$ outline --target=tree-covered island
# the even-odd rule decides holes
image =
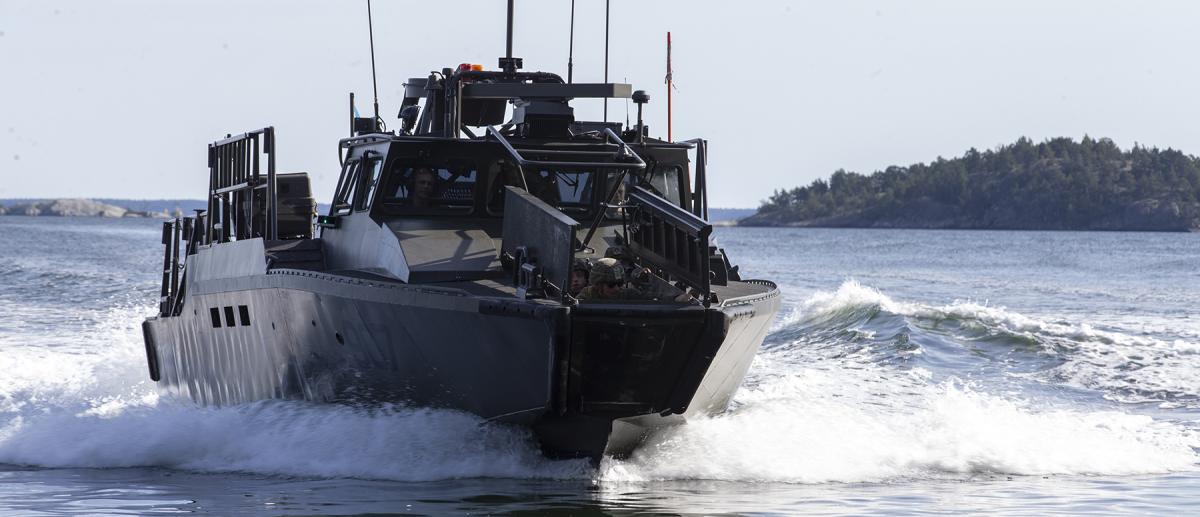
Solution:
[[[743,226],[782,226],[977,229],[1200,231],[1200,159],[1172,149],[1161,150],[1137,145],[1125,152],[1107,138],[1094,139],[1085,136],[1079,143],[1069,138],[1056,138],[1036,144],[1026,138],[991,151],[970,150],[960,157],[901,167],[895,165],[869,175],[838,170],[827,180],[819,179],[805,187],[776,191],[754,214],[738,222]]]

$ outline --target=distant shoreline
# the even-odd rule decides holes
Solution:
[[[0,200],[0,215],[5,216],[66,217],[134,218],[169,218],[180,212],[177,206],[174,211],[165,208],[151,209],[136,209],[99,200],[76,198],[61,198],[59,199],[31,200]]]
[[[1110,139],[1084,137],[1081,141],[1058,137],[1037,144],[1024,137],[1012,144],[985,151],[970,149],[960,157],[904,166],[891,166],[868,175],[840,170],[809,185],[776,192],[760,206],[755,214],[738,221],[739,226],[788,227],[1033,230],[1038,231],[1121,231],[1200,232],[1200,159],[1175,150],[1138,146],[1122,151]]]
[[[194,215],[196,210],[207,210],[207,202],[199,199],[147,199],[85,198],[10,198],[0,200],[0,216],[71,217],[91,217],[114,218],[142,217],[166,219]],[[328,210],[328,204],[318,204],[318,210],[323,213]]]
[[[784,220],[756,215],[735,221],[729,226],[771,228],[885,229],[926,230],[963,230],[1125,232],[1188,233],[1200,233],[1200,204],[1195,203],[1181,207],[1177,205],[1158,211],[1160,203],[1146,203],[1141,206],[1126,207],[1122,213],[1081,226],[1071,226],[1058,222],[1048,223],[1032,222],[1010,225],[982,224],[958,224],[954,221],[936,220],[920,221],[913,217],[900,217],[894,218],[876,213],[856,213],[802,220]],[[1146,204],[1152,205],[1148,210]]]
[[[1022,232],[1059,232],[1066,233],[1070,232],[1087,233],[1144,233],[1177,234],[1200,233],[1200,228],[1182,229],[1130,229],[1126,228],[1114,229],[1040,228],[959,227],[926,227],[904,226],[828,226],[809,224],[766,225],[744,224],[734,220],[731,224],[714,224],[714,226],[744,228],[783,229],[833,229],[856,230],[912,230],[935,231]]]
[[[107,218],[148,218],[167,219],[189,215],[196,209],[205,209],[204,201],[192,199],[133,200],[117,199],[108,199],[37,198],[33,199],[0,199],[0,216]],[[1189,233],[1200,233],[1200,227],[1188,228],[1156,228],[1152,227],[1130,228],[997,227],[965,226],[902,225],[868,224],[850,224],[846,221],[817,221],[757,222],[746,215],[755,213],[755,209],[733,208],[711,208],[709,212],[710,222],[714,227],[729,228],[814,228],[818,229],[929,230],[1009,231],[1114,232]],[[318,210],[323,213],[329,207],[322,205]]]

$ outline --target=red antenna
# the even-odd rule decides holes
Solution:
[[[668,30],[667,35],[667,72],[665,78],[665,82],[667,86],[668,112],[668,142],[673,142],[672,133],[672,78],[671,55],[671,34]]]

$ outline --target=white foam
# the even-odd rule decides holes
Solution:
[[[931,372],[872,364],[870,356],[810,357],[768,353],[754,362],[750,382],[736,397],[735,409],[723,416],[696,421],[660,436],[628,461],[607,460],[597,475],[582,461],[549,461],[540,456],[527,430],[483,425],[477,417],[453,411],[392,407],[372,410],[295,402],[265,402],[232,408],[208,409],[158,395],[146,377],[139,325],[150,307],[132,307],[94,315],[81,336],[40,336],[37,346],[6,342],[0,358],[0,462],[56,467],[158,466],[206,471],[239,471],[302,476],[430,480],[465,477],[574,478],[596,475],[604,482],[674,479],[792,482],[867,481],[920,476],[954,476],[984,472],[1024,474],[1132,474],[1196,469],[1199,440],[1191,428],[1142,416],[1083,408],[1039,408],[1039,403],[950,381],[937,382]],[[801,303],[790,324],[818,325],[825,318],[876,307],[902,315],[935,309],[895,301],[871,288],[850,281],[835,293],[820,293]],[[977,320],[1046,335],[1045,323],[996,308],[957,306],[951,311],[975,311]],[[1087,343],[1112,344],[1120,339],[1091,340]]]
[[[793,482],[800,483],[878,481],[898,478],[960,476],[980,473],[1033,474],[1094,474],[1117,475],[1198,470],[1200,440],[1195,427],[1116,410],[1065,405],[1062,401],[1032,400],[1022,394],[996,393],[918,368],[901,369],[878,363],[872,355],[861,352],[832,356],[810,345],[808,334],[789,344],[778,344],[757,359],[748,382],[735,398],[735,409],[719,417],[695,421],[659,437],[627,461],[605,461],[600,479],[613,482],[684,479]],[[958,320],[1032,338],[1050,348],[1054,342],[1078,340],[1080,347],[1098,352],[1113,346],[1140,350],[1161,348],[1162,343],[1064,322],[1049,322],[985,304],[958,301],[942,308],[899,301],[850,279],[833,292],[818,292],[797,304],[776,330],[799,328],[815,331],[882,311],[922,320]],[[1170,379],[1188,379],[1194,372],[1170,371]],[[1173,345],[1176,353],[1191,354],[1191,347]],[[1066,365],[1088,363],[1084,360],[1068,360]]]
[[[37,345],[17,346],[9,342],[0,356],[0,462],[51,467],[111,467],[158,466],[207,471],[238,471],[306,476],[428,480],[462,477],[564,478],[589,475],[585,461],[548,461],[540,455],[527,430],[485,424],[478,417],[455,411],[397,407],[369,409],[291,401],[271,401],[230,408],[203,408],[186,401],[158,397],[155,387],[147,378],[139,325],[149,307],[130,307],[93,315],[84,336],[40,336]]]
[[[1192,447],[1200,446],[1200,440],[1193,431],[1146,417],[1110,411],[1040,410],[1023,401],[982,393],[953,382],[921,386],[918,373],[911,380],[891,379],[885,371],[832,369],[826,371],[807,369],[780,377],[739,395],[740,407],[725,416],[692,422],[654,441],[628,461],[605,461],[600,479],[616,482],[681,479],[790,482],[801,483],[878,481],[887,479],[987,473],[1032,474],[1135,474],[1197,469],[1198,458]]]
[[[865,310],[876,308],[899,314],[912,311],[916,306],[897,302],[876,289],[864,285],[853,279],[848,279],[842,283],[835,292],[819,291],[812,294],[797,305],[784,317],[780,319],[776,325],[776,329],[802,324],[807,325],[819,324]]]
[[[23,417],[0,433],[0,462],[55,467],[110,467],[157,466],[213,472],[236,471],[320,477],[351,477],[419,481],[466,477],[561,478],[586,476],[586,461],[551,461],[542,458],[525,430],[483,424],[479,418],[455,411],[399,408],[364,409],[293,402],[266,402],[225,409],[203,409],[184,404],[161,403],[150,407],[133,407],[110,415],[56,413],[34,417]]]
[[[800,303],[778,325],[776,330],[797,326],[818,328],[867,311],[880,310],[914,319],[916,323],[955,320],[992,332],[1011,335],[1038,344],[1046,356],[1062,359],[1062,364],[1036,374],[1045,381],[1100,391],[1109,399],[1129,403],[1155,402],[1170,407],[1180,405],[1176,401],[1181,397],[1193,400],[1182,405],[1195,405],[1200,397],[1200,342],[1182,339],[1166,340],[1126,330],[1109,323],[1104,331],[1091,322],[1029,316],[1006,308],[973,301],[956,301],[943,305],[929,305],[897,301],[875,289],[847,279],[835,292],[817,292]],[[1181,335],[1190,336],[1188,329],[1171,329]]]
[[[1045,319],[1026,316],[1002,307],[994,307],[971,302],[955,302],[941,307],[918,307],[907,314],[918,317],[937,319],[953,318],[978,323],[988,328],[1029,339],[1041,345],[1044,353],[1065,359],[1062,365],[1040,373],[1041,377],[1053,382],[1064,382],[1073,386],[1104,391],[1107,398],[1128,403],[1171,401],[1180,397],[1200,398],[1200,342],[1190,342],[1179,339],[1169,341],[1116,329],[1100,330],[1088,322],[1074,322],[1063,319]]]

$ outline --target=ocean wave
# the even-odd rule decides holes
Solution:
[[[1100,329],[1089,323],[1041,319],[1027,316],[1002,308],[967,302],[957,302],[947,306],[935,308],[924,307],[910,315],[924,319],[952,319],[978,325],[987,331],[1038,345],[1042,353],[1061,360],[1056,366],[1028,374],[1040,380],[1104,392],[1105,398],[1126,403],[1157,403],[1167,407],[1200,407],[1200,342],[1191,342],[1178,339],[1169,341],[1116,329]]]
[[[139,322],[152,308],[139,305],[89,315],[87,329],[81,334],[42,338],[41,345],[2,343],[5,353],[0,356],[0,463],[50,467],[110,468],[115,467],[166,467],[208,472],[246,472],[317,477],[347,477],[417,481],[472,477],[553,478],[587,478],[591,469],[586,461],[551,461],[543,458],[527,429],[487,424],[476,416],[456,411],[398,406],[371,409],[294,401],[267,401],[226,408],[206,408],[172,397],[161,397],[146,374]]]
[[[494,477],[537,479],[583,478],[591,474],[586,460],[552,461],[542,457],[527,430],[487,424],[477,417],[456,411],[400,407],[368,409],[290,401],[267,401],[230,408],[199,408],[184,402],[159,401],[152,405],[115,405],[104,410],[23,417],[0,430],[0,462],[45,467],[164,467],[206,472],[241,472],[318,477],[427,481],[453,478]]]
[[[862,482],[985,474],[1043,475],[1056,474],[1096,474],[1119,475],[1195,470],[1200,459],[1196,452],[1200,439],[1194,431],[1144,416],[1112,411],[1044,410],[1032,402],[983,393],[959,383],[890,382],[895,376],[883,371],[834,369],[826,371],[808,369],[786,375],[740,394],[737,409],[719,417],[694,421],[655,439],[627,461],[605,460],[599,479],[611,482],[642,482],[654,480],[718,480],[797,483]]]
[[[922,361],[926,351],[958,342],[931,343],[941,320],[971,321],[985,328],[1028,333],[1040,341],[1056,336],[1109,346],[1126,342],[1124,335],[1027,318],[1001,308],[957,303],[944,307],[898,302],[872,288],[849,281],[835,292],[819,293],[804,300],[777,327],[727,414],[692,422],[659,435],[628,460],[606,459],[597,472],[584,461],[554,461],[543,458],[527,429],[492,425],[464,412],[396,406],[370,409],[293,401],[268,401],[228,408],[206,408],[159,394],[146,376],[139,324],[154,308],[143,303],[99,311],[80,311],[78,329],[69,333],[56,326],[24,343],[7,338],[0,356],[0,463],[53,467],[161,467],[210,472],[244,472],[313,477],[346,477],[416,481],[476,477],[591,479],[608,484],[673,479],[698,479],[800,483],[877,481],[915,477],[960,477],[986,473],[1025,474],[1128,474],[1196,470],[1200,441],[1193,427],[1121,411],[1050,402],[1025,393],[1006,393],[980,382],[961,382],[957,372],[936,373]]]
[[[865,337],[869,338],[874,353],[866,357],[875,363],[911,358],[925,351],[929,362],[935,355],[949,365],[948,372],[958,374],[974,362],[1005,362],[1003,374],[1024,376],[1043,382],[1099,391],[1107,399],[1125,403],[1156,403],[1166,407],[1200,407],[1200,340],[1162,339],[1117,327],[1063,319],[1028,316],[1007,308],[969,300],[937,305],[897,301],[877,290],[849,279],[833,292],[817,292],[794,307],[779,323],[766,345],[767,353],[799,355],[804,360],[824,349],[861,351]]]

